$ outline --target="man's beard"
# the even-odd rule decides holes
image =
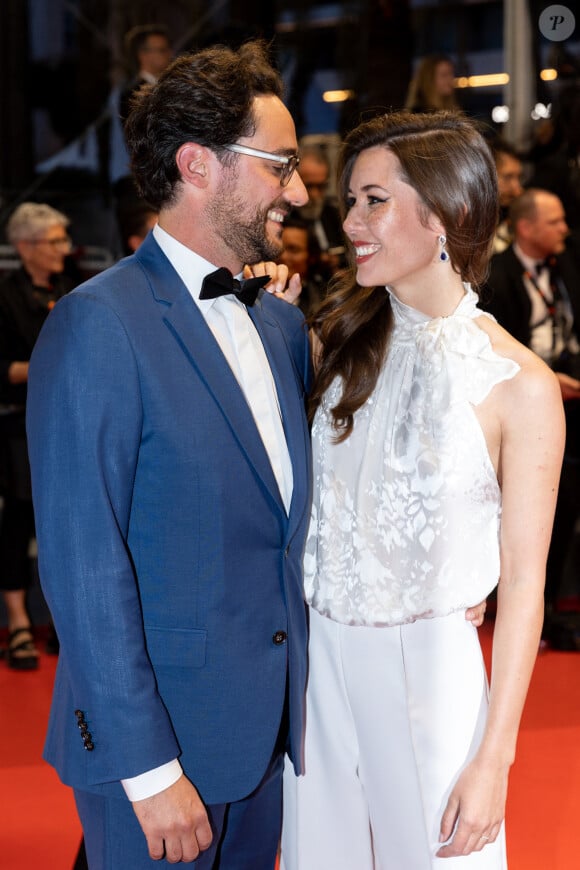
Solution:
[[[268,238],[266,234],[267,213],[273,208],[285,213],[288,207],[283,200],[273,203],[266,209],[257,208],[249,217],[247,205],[241,198],[232,193],[232,184],[224,181],[214,199],[207,209],[206,216],[212,223],[225,244],[243,263],[252,264],[264,261],[276,261],[283,249],[282,239]]]

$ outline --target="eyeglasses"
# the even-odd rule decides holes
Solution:
[[[49,245],[53,248],[60,248],[70,250],[72,246],[72,239],[68,236],[51,239],[35,239],[25,240],[30,244],[45,244]]]
[[[281,187],[286,187],[290,181],[293,174],[297,168],[300,162],[299,156],[295,154],[289,156],[270,153],[242,145],[234,144],[225,146],[226,150],[233,152],[256,157],[267,160],[273,161],[282,165],[279,178]]]

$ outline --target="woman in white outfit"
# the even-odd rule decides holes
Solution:
[[[494,870],[506,868],[504,818],[509,768],[514,759],[517,731],[541,633],[544,573],[563,447],[563,412],[557,381],[545,364],[478,308],[474,287],[484,279],[497,218],[495,166],[484,140],[468,120],[457,114],[414,115],[401,112],[365,122],[348,135],[342,152],[340,186],[353,267],[312,320],[318,367],[313,395],[314,504],[305,560],[305,586],[311,632],[304,777],[286,773],[282,853],[285,870],[425,870],[445,867]],[[476,629],[464,615],[498,585],[491,682],[488,686]]]

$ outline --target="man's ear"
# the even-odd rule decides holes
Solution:
[[[528,241],[533,234],[534,226],[534,222],[528,218],[524,217],[519,217],[512,228],[515,236],[524,241]]]
[[[25,260],[31,247],[30,242],[26,240],[18,240],[13,243],[13,246],[17,252],[21,260]]]
[[[182,145],[178,150],[176,156],[176,163],[180,173],[183,182],[192,184],[198,187],[206,187],[208,182],[208,167],[210,160],[210,155],[207,148],[198,144],[189,142]]]

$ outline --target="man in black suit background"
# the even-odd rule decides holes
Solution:
[[[513,201],[508,212],[514,241],[506,250],[492,257],[488,282],[481,292],[481,306],[489,311],[508,332],[543,358],[555,372],[559,381],[565,406],[567,427],[566,448],[551,545],[548,560],[545,598],[548,618],[557,604],[564,569],[580,508],[580,265],[567,244],[569,230],[561,200],[547,190],[530,188]]]
[[[309,197],[308,202],[296,211],[309,226],[318,243],[321,254],[321,260],[333,273],[345,265],[344,255],[345,251],[341,217],[336,199],[328,194],[331,172],[330,161],[324,148],[316,145],[305,145],[300,148],[300,173]]]
[[[132,69],[132,76],[122,93],[120,98],[119,109],[120,115],[124,123],[129,113],[131,97],[135,91],[139,89],[145,84],[155,84],[163,70],[167,67],[172,58],[172,49],[167,29],[162,25],[152,24],[134,26],[125,36],[125,47]]]
[[[153,86],[174,56],[168,32],[162,24],[147,24],[134,27],[125,36],[124,42],[129,73],[127,81],[118,98],[117,112],[123,128],[130,111],[132,98],[143,86]],[[126,173],[117,178],[113,185],[116,217],[124,255],[128,252],[126,248],[127,225],[133,222],[136,213],[143,210],[155,211],[145,201],[138,190],[129,166],[127,154],[127,164]]]

